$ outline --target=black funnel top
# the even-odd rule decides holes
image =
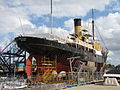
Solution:
[[[81,19],[80,18],[76,18],[75,20],[74,18],[74,26],[81,26]]]

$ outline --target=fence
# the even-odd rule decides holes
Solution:
[[[91,72],[70,72],[68,75],[69,79],[68,77],[69,83],[67,84],[81,84],[91,82],[95,82],[101,80],[103,80],[103,72],[93,72],[95,73]]]
[[[14,80],[12,79],[8,79],[4,80],[6,79],[0,81],[1,85],[0,86],[1,89],[0,90],[8,90],[8,89],[3,88],[6,86],[4,85],[7,85],[11,84],[11,82],[13,82],[12,84],[16,84],[17,81],[18,83],[23,85],[24,82],[24,85],[28,86],[22,90],[46,90],[50,89],[48,90],[53,90],[65,88],[69,85],[82,84],[93,82],[96,82],[100,80],[103,80],[103,72],[71,72],[67,73],[62,73],[62,74],[55,77],[51,76],[47,82],[34,82],[26,83],[25,85],[24,81],[25,83],[25,80],[19,79]],[[14,85],[10,86],[13,87],[9,90],[15,90],[17,89],[14,89]]]

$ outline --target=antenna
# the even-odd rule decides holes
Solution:
[[[51,34],[52,34],[53,22],[53,16],[52,12],[53,14],[52,7],[52,0],[51,1],[51,23],[50,21],[51,25]]]
[[[93,42],[95,40],[94,37],[94,9],[92,9],[92,30],[93,38]]]

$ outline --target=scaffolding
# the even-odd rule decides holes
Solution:
[[[75,72],[81,72],[83,68],[85,65],[85,63],[79,60],[77,60],[77,62],[75,62],[75,60],[78,59],[80,59],[80,56],[76,56],[78,57],[74,57],[68,58],[70,65],[71,72],[73,72],[75,70],[77,71]],[[74,62],[76,63],[72,63]],[[73,69],[74,69],[74,70],[73,70]]]
[[[4,73],[7,73],[11,75],[12,73],[13,75],[15,68],[14,70],[15,66],[15,62],[21,62],[25,63],[26,57],[26,52],[22,49],[19,48],[14,40],[8,44],[4,49],[0,51],[0,66],[2,66],[2,69]]]
[[[30,82],[42,82],[46,83],[51,80],[53,79],[53,77],[54,73],[52,72],[56,71],[56,66],[57,64],[56,59],[51,59],[44,56],[43,56],[39,59],[37,59],[37,57],[35,62],[37,63],[33,64],[32,63],[32,67],[31,76],[32,76],[30,80]],[[33,73],[36,73],[34,76]]]

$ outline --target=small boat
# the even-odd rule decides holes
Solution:
[[[119,83],[120,81],[120,70],[111,70],[107,72],[102,76],[105,78],[116,78]]]
[[[14,84],[5,84],[4,88],[7,89],[19,89],[26,88],[28,86],[26,85]]]
[[[3,88],[6,89],[20,89],[28,87],[26,86],[28,85],[24,82],[22,82],[18,80],[16,81],[9,81],[5,83]]]

